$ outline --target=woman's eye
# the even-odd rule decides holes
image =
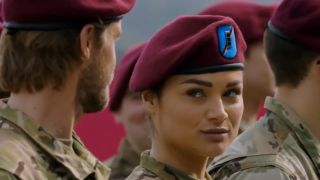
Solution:
[[[195,90],[191,90],[187,91],[187,95],[189,96],[198,98],[203,97],[205,96],[204,92],[201,90],[193,89]]]
[[[226,97],[235,97],[241,94],[241,91],[238,89],[230,89],[232,90],[228,90],[224,95]]]

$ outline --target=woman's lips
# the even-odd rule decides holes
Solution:
[[[229,129],[225,128],[211,128],[213,129],[200,130],[201,134],[203,135],[211,141],[218,142],[220,142],[226,140],[230,131]]]

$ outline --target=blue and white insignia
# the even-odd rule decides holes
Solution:
[[[218,42],[219,50],[223,57],[230,59],[234,58],[237,54],[237,47],[235,34],[234,29],[234,27],[230,25],[224,25],[226,26],[221,26],[217,28]]]

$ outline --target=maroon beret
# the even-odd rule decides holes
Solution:
[[[316,52],[320,52],[320,17],[320,0],[284,0],[280,5],[269,23],[268,27],[270,31],[283,38],[290,40]]]
[[[128,12],[133,6],[136,0],[3,0],[3,12],[4,24],[6,28],[25,29],[50,29],[63,28],[82,23],[95,20],[99,20],[99,22],[116,18]]]
[[[231,2],[225,2],[213,5],[210,6],[199,13],[203,15],[220,15],[227,16],[233,18],[239,27],[245,39],[247,44],[255,43],[255,42],[263,40],[263,35],[268,22],[269,21],[277,6],[275,5],[264,5],[250,2],[229,1]]]
[[[129,81],[133,71],[134,67],[135,66],[138,59],[146,44],[147,43],[142,43],[128,50],[126,54],[124,55],[120,61],[119,65],[117,67],[114,78],[110,86],[110,100],[108,105],[110,110],[114,112],[118,110],[121,106],[123,98],[129,86]]]
[[[205,16],[196,15],[194,16],[182,16],[173,21],[168,24],[153,36],[143,51],[134,69],[130,82],[130,89],[133,91],[140,91],[153,88],[160,84],[173,74],[197,74],[214,72],[232,70],[243,69],[244,52],[246,48],[246,44],[238,27],[234,21],[230,17],[205,15]]]

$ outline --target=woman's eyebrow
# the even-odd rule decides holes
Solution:
[[[241,81],[237,80],[235,81],[233,81],[227,84],[226,86],[227,88],[236,86],[242,83]]]
[[[180,84],[195,84],[204,86],[208,87],[212,87],[213,85],[211,82],[197,79],[189,79],[184,81]]]

